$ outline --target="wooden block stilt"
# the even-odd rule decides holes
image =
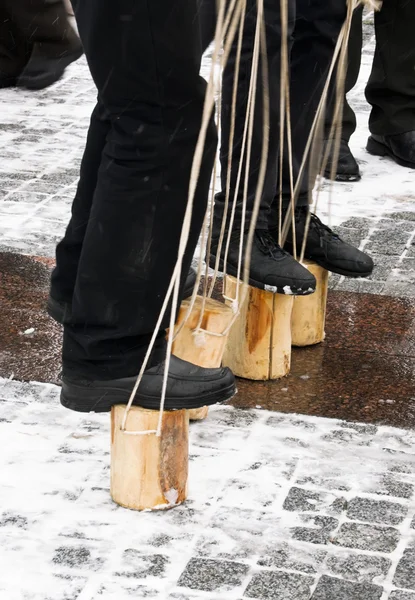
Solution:
[[[232,327],[229,335],[223,358],[223,364],[228,367],[239,377],[256,380],[263,380],[276,379],[284,376],[289,373],[291,361],[291,315],[293,303],[293,296],[276,294],[249,286],[247,296],[240,310],[239,316]],[[232,298],[236,298],[237,279],[227,275],[226,282],[226,295]]]
[[[189,318],[183,326],[173,344],[173,354],[182,359],[205,368],[220,368],[226,343],[227,336],[217,336],[204,333],[195,336],[193,332],[198,324],[202,307],[202,296],[197,296]],[[222,303],[207,297],[205,301],[201,328],[206,331],[220,334],[226,330],[232,320],[233,314],[232,309]],[[208,407],[203,407],[189,411],[189,420],[201,420],[207,417]],[[182,302],[176,326],[176,330],[180,327],[187,314],[191,299],[187,299]]]
[[[315,293],[308,296],[298,296],[294,298],[294,303],[291,322],[292,342],[293,346],[307,346],[317,344],[323,341],[325,336],[325,324],[326,308],[328,288],[328,271],[322,267],[310,261],[304,261],[304,263],[312,274],[316,277],[317,284]]]
[[[188,416],[186,410],[164,412],[161,436],[157,438],[156,434],[138,435],[129,435],[121,430],[125,409],[125,405],[115,405],[111,412],[111,496],[116,503],[124,507],[137,510],[162,510],[180,504],[186,499],[187,493],[188,463]],[[160,412],[132,407],[129,413],[126,425],[127,431],[139,431],[156,430]]]

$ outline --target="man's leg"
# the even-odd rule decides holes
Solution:
[[[0,6],[0,88],[15,86],[18,77],[24,68],[30,57],[32,50],[32,45],[19,29],[14,20],[11,13],[3,3]]]
[[[376,47],[372,71],[366,90],[366,97],[372,108],[369,123],[371,134],[368,143],[368,151],[377,155],[389,155],[401,165],[415,168],[415,80],[414,75],[415,55],[414,34],[415,12],[415,0],[384,0],[381,10],[375,14]]]
[[[194,0],[179,0],[173,4],[167,0],[142,1],[79,0],[74,3],[80,33],[94,80],[111,124],[102,155],[92,205],[81,252],[73,298],[72,322],[64,327],[62,403],[66,406],[80,410],[107,410],[112,403],[126,401],[144,358],[160,312],[175,265],[186,205],[193,155],[200,128],[205,86],[198,73],[200,64],[199,38],[195,23],[196,6]],[[202,404],[209,384],[213,394],[208,403],[229,397],[234,391],[233,376],[224,369],[207,370],[173,359],[173,379],[168,386],[166,409]],[[211,120],[208,130],[206,147],[196,193],[190,235],[182,269],[188,270],[203,220],[216,142],[214,127]],[[160,329],[148,372],[139,391],[140,404],[156,409],[160,398],[162,375],[161,363],[165,354],[164,330],[170,317],[167,313]]]
[[[337,39],[346,16],[346,3],[341,0],[297,0],[298,14],[294,34],[294,42],[291,61],[291,105],[294,175],[296,180],[308,138],[332,60]],[[318,263],[328,270],[351,277],[369,276],[373,268],[373,261],[366,255],[343,241],[337,236],[314,215],[312,215],[306,245],[305,257]],[[297,252],[301,251],[312,192],[315,182],[315,175],[308,168],[302,180],[296,210],[296,230]],[[286,207],[290,199],[289,180],[285,169],[283,184]],[[293,239],[289,236],[286,246],[293,253]]]
[[[52,84],[59,79],[68,65],[82,55],[82,47],[77,35],[69,23],[65,7],[62,0],[2,0],[6,10],[23,39],[30,43],[31,51],[29,56],[17,74],[17,85],[31,89],[40,89]]]
[[[210,265],[215,267],[218,251],[218,240],[223,220],[226,216],[226,232],[229,228],[232,203],[236,194],[236,209],[227,264],[227,272],[236,276],[239,256],[239,242],[241,234],[244,238],[251,222],[259,176],[263,139],[263,97],[264,87],[261,77],[261,64],[256,87],[255,110],[248,180],[245,223],[242,223],[245,172],[247,168],[246,158],[242,158],[243,135],[246,121],[246,114],[253,56],[255,30],[257,22],[257,0],[247,0],[238,80],[234,135],[231,164],[229,206],[225,216],[225,204],[230,150],[229,146],[232,118],[232,101],[237,59],[237,38],[233,42],[227,65],[224,70],[222,81],[221,124],[221,191],[216,195],[213,226],[213,240]],[[269,213],[277,182],[279,138],[280,74],[281,40],[280,2],[273,0],[265,0],[264,5],[269,83],[270,122],[267,166],[265,180],[257,223],[250,268],[250,283],[257,287],[271,289],[282,294],[288,286],[294,294],[308,293],[314,289],[315,281],[311,274],[280,249],[268,232]],[[207,41],[212,34],[211,15],[216,0],[201,0],[206,5],[200,15],[205,15],[205,21],[201,23],[203,40]],[[238,193],[236,186],[241,159],[243,165]],[[293,1],[290,1],[290,16],[289,33],[293,24]],[[223,269],[223,244],[219,268]]]
[[[354,12],[351,25],[348,47],[348,62],[345,81],[345,89],[342,120],[342,127],[339,154],[335,172],[335,180],[340,181],[356,181],[360,179],[360,174],[359,167],[349,148],[349,141],[356,128],[356,117],[354,112],[347,100],[346,94],[350,92],[354,87],[357,81],[360,69],[362,48],[362,25],[363,7],[359,7]],[[335,82],[333,82],[331,92],[328,99],[325,116],[324,133],[325,140],[329,140],[334,112],[336,98],[335,87]],[[332,151],[325,172],[326,178],[331,178],[333,149]]]

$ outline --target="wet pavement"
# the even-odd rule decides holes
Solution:
[[[411,297],[400,298],[333,290],[329,292],[326,326],[326,341],[314,347],[293,349],[291,374],[283,379],[269,382],[238,381],[239,392],[232,404],[242,408],[255,408],[337,418],[352,421],[381,423],[403,427],[415,427],[415,299]],[[45,310],[50,271],[54,260],[0,252],[0,299],[2,310],[0,321],[0,377],[11,377],[26,381],[55,382],[59,381],[60,361],[61,327],[48,317]]]

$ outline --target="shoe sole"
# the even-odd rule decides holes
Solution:
[[[271,286],[255,280],[249,277],[248,282],[253,287],[274,293],[283,295],[304,296],[309,295],[315,292],[315,286],[314,288],[310,286],[306,289],[298,289],[294,290],[292,286],[287,285],[283,286]],[[227,275],[230,275],[236,278],[237,276],[237,270],[232,267],[232,265],[227,265]],[[216,257],[214,255],[210,255],[210,264],[211,268],[215,268],[214,266],[216,261]],[[218,270],[223,272],[224,266],[222,261],[220,260]],[[291,290],[291,294],[287,294],[283,289],[289,286]]]
[[[361,180],[361,175],[359,174],[348,174],[336,173],[334,179],[334,181],[341,182],[356,182]],[[331,173],[325,171],[324,176],[325,178],[331,181],[332,180]]]
[[[373,269],[368,272],[364,273],[358,273],[345,270],[341,269],[333,269],[333,267],[324,261],[316,259],[313,257],[305,257],[309,260],[312,261],[325,269],[330,272],[351,278],[365,278],[369,277],[372,273]]]
[[[371,155],[383,157],[388,156],[401,166],[413,169],[415,169],[415,163],[409,162],[402,159],[395,155],[389,147],[384,144],[377,141],[370,137],[369,136],[366,148]]]
[[[104,412],[110,412],[113,405],[122,404],[127,404],[128,399],[125,390],[103,388],[85,389],[85,387],[71,384],[69,389],[67,384],[63,380],[60,398],[61,404],[66,408],[74,411],[86,413],[91,412],[99,413]],[[235,382],[223,389],[190,398],[170,400],[166,398],[164,408],[166,411],[188,409],[186,410],[196,409],[225,402],[233,397],[237,391]],[[149,397],[137,395],[132,405],[151,410],[160,410],[160,397]],[[80,403],[80,398],[84,399]]]

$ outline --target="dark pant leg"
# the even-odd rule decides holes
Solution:
[[[62,0],[1,0],[2,4],[6,9],[12,21],[18,30],[21,37],[31,44],[33,53],[46,58],[59,58],[80,45],[78,37],[68,21],[66,10]]]
[[[267,55],[269,78],[270,125],[269,132],[268,158],[265,181],[257,223],[258,228],[267,229],[270,207],[276,188],[279,144],[280,70],[281,40],[280,1],[264,0],[264,13],[266,29]],[[230,205],[234,198],[238,171],[240,162],[252,63],[257,12],[256,0],[248,0],[244,29],[238,82],[234,141],[232,151],[232,163],[230,183]],[[233,87],[234,83],[237,49],[237,38],[233,43],[228,62],[224,70],[222,81],[221,142],[220,156],[221,166],[221,191],[216,195],[213,234],[218,236],[223,218],[225,203],[225,193],[227,180]],[[263,86],[260,64],[256,92],[256,99],[246,212],[246,228],[249,227],[258,183],[263,137]],[[243,192],[246,165],[244,160],[235,213],[234,229],[240,228],[241,224]],[[210,4],[202,14],[211,14],[216,0],[201,0],[205,4]],[[293,27],[294,2],[290,0],[290,13],[289,36]],[[211,28],[211,21],[209,17],[201,26]],[[207,40],[209,36],[204,31],[201,38]]]
[[[354,112],[347,101],[346,94],[352,90],[356,84],[359,74],[361,62],[362,46],[362,25],[363,7],[358,7],[354,12],[351,25],[348,47],[348,62],[345,81],[345,92],[343,108],[342,125],[342,132],[341,137],[348,142],[356,129],[356,117]],[[325,115],[325,139],[329,138],[334,111],[335,97],[335,79],[332,84]]]
[[[346,17],[346,4],[344,0],[297,0],[297,15],[294,33],[294,42],[291,54],[291,112],[293,155],[294,181],[296,181],[306,145],[318,105],[320,101],[337,41],[339,33]],[[302,181],[297,205],[307,205],[314,183],[314,178],[306,170]],[[284,198],[289,200],[290,196],[288,169],[285,167],[283,175],[283,188]]]
[[[29,59],[32,51],[32,45],[19,29],[12,17],[12,12],[8,10],[5,2],[1,0],[0,5],[0,78],[5,80],[19,76]]]
[[[410,131],[415,129],[415,47],[414,39],[415,23],[415,0],[384,0],[380,12],[375,13],[376,47],[371,75],[366,90],[366,97],[372,108],[369,124],[371,133],[378,135],[391,135]]]
[[[51,296],[59,301],[71,303],[77,275],[79,261],[92,205],[102,154],[111,125],[109,118],[102,103],[99,100],[92,114],[85,149],[80,168],[80,178],[71,211],[72,215],[64,237],[56,249],[56,265],[51,278]]]
[[[187,202],[190,172],[201,121],[205,83],[199,76],[200,44],[195,0],[142,0],[78,0],[74,4],[79,30],[94,81],[111,123],[102,154],[91,210],[81,251],[73,299],[73,321],[64,328],[63,363],[65,372],[92,378],[114,378],[132,375],[138,372],[162,306],[177,257],[178,246]],[[204,215],[216,143],[215,130],[211,120],[195,198],[189,241],[182,267],[187,272],[196,245]],[[159,339],[161,346],[165,332],[161,329]],[[165,317],[161,327],[168,325]]]

